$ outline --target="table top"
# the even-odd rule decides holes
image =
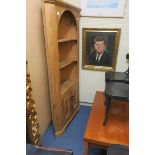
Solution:
[[[86,141],[95,145],[107,146],[111,144],[121,144],[127,146],[128,146],[129,142],[129,121],[128,104],[125,104],[121,101],[112,101],[111,106],[111,108],[108,120],[106,125],[104,127],[103,124],[105,112],[105,97],[104,92],[98,91],[97,90],[94,101],[87,124],[84,136],[84,141]]]

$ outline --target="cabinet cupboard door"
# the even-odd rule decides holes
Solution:
[[[70,119],[72,115],[72,106],[70,101],[72,90],[70,90],[66,92],[63,96],[61,100],[62,107],[63,111],[63,121],[65,122],[62,122],[66,124]]]
[[[74,114],[77,109],[79,104],[78,105],[78,100],[77,95],[78,97],[77,90],[74,86],[74,88],[70,89],[64,96],[61,101],[63,107],[64,121],[64,122],[68,122],[71,118],[73,114]]]

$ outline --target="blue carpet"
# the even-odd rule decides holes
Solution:
[[[54,132],[54,128],[53,130],[52,124],[50,124],[45,133],[42,137],[41,141],[41,145],[48,147],[54,147],[70,149],[74,151],[74,155],[82,155],[84,154],[83,139],[84,133],[89,115],[91,108],[90,106],[82,106],[84,105],[80,106],[80,110],[76,115],[69,125],[66,129],[63,135],[59,137],[55,137]],[[89,155],[100,155],[100,151],[102,150],[96,148],[90,147],[89,148]]]

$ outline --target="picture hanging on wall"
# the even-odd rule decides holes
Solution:
[[[120,37],[121,29],[105,29],[87,28],[83,28],[82,33],[82,68],[88,70],[107,71],[115,71],[117,59],[118,50]]]
[[[126,1],[128,0],[82,0],[81,3],[81,16],[99,17],[124,17],[125,9],[126,5]]]

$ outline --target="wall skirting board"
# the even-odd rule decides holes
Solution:
[[[85,102],[81,102],[80,100],[80,105],[91,106],[92,106],[92,103]]]

